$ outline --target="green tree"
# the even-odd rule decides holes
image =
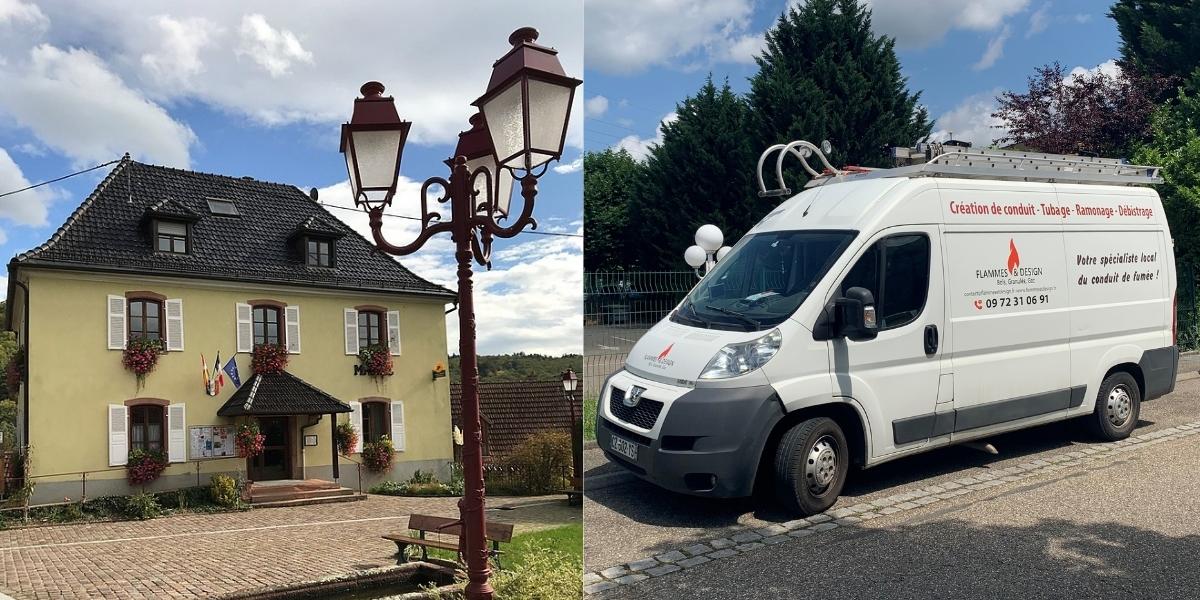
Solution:
[[[1191,78],[1190,85],[1180,88],[1174,100],[1156,110],[1151,119],[1151,140],[1133,155],[1133,163],[1161,166],[1164,183],[1157,188],[1163,202],[1175,244],[1175,257],[1181,267],[1196,270],[1200,265],[1200,196],[1200,91],[1200,73]]]
[[[687,268],[681,255],[692,244],[696,228],[708,222],[720,226],[731,244],[740,237],[774,205],[770,201],[757,199],[754,170],[758,154],[750,141],[750,110],[745,100],[733,92],[727,82],[717,88],[710,76],[696,94],[684,99],[676,108],[677,119],[662,124],[662,142],[652,148],[644,166],[643,177],[638,179],[630,213],[630,232],[620,242],[629,246],[636,256],[637,267],[643,270],[678,270]]]
[[[926,110],[919,105],[920,92],[910,93],[894,50],[894,39],[872,34],[870,11],[856,0],[811,0],[788,9],[766,35],[766,48],[756,59],[760,70],[752,79],[748,98],[755,120],[757,151],[773,144],[803,139],[818,143],[828,139],[834,147],[834,165],[854,164],[866,166],[887,166],[890,146],[910,145],[932,131]],[[805,180],[797,175],[788,185],[794,188]]]
[[[614,270],[631,266],[634,258],[626,235],[628,227],[630,200],[635,184],[641,173],[642,166],[625,150],[606,149],[600,152],[589,152],[584,154],[584,215],[586,227],[584,262],[586,271]]]
[[[0,331],[0,369],[6,368],[9,362],[18,349],[18,345],[14,333],[7,331]],[[0,325],[4,322],[6,315],[6,303],[0,300]],[[6,386],[0,384],[0,400],[4,400],[8,399],[8,391]],[[0,414],[0,421],[4,417]]]
[[[1143,77],[1166,78],[1168,85],[1155,88],[1162,91],[1160,98],[1169,97],[1175,84],[1187,80],[1200,65],[1200,44],[1195,43],[1200,30],[1200,3],[1193,0],[1119,0],[1110,8],[1109,15],[1116,23],[1121,39],[1121,67]]]

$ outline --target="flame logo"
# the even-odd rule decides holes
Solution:
[[[657,356],[658,360],[662,360],[666,358],[672,349],[674,344],[672,343]]]
[[[1010,237],[1010,253],[1007,262],[1007,266],[1010,273],[1015,273],[1016,268],[1018,268],[1020,264],[1019,254],[1014,242]]]

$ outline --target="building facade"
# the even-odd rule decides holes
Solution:
[[[367,486],[380,479],[406,479],[417,469],[445,474],[453,457],[448,378],[434,377],[435,367],[446,363],[445,308],[455,294],[419,278],[373,246],[296,187],[140,164],[125,158],[46,243],[13,259],[9,265],[8,328],[16,332],[27,359],[26,377],[18,396],[20,438],[30,448],[29,471],[34,503],[131,493],[124,468],[131,450],[158,450],[167,454],[170,466],[146,490],[159,491],[208,483],[213,473],[227,473],[257,481],[292,479],[335,479],[345,487]],[[350,421],[364,442],[387,435],[397,448],[390,473],[372,474],[358,467],[356,453],[335,459],[333,424]],[[151,372],[140,378],[124,365],[125,349],[135,340],[154,340],[165,348]],[[263,454],[251,460],[237,458],[232,436],[237,424],[256,421],[265,437]],[[253,349],[265,343],[287,348],[285,373],[257,375],[251,365]],[[369,347],[387,353],[393,364],[390,376],[359,375],[359,350]],[[225,386],[213,396],[206,389],[203,368],[225,367],[232,357],[241,383],[224,373]]]

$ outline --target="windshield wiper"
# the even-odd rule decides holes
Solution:
[[[739,312],[727,308],[710,305],[705,305],[706,309],[712,310],[735,317],[752,326],[758,329],[762,328],[760,322]]]
[[[688,318],[694,321],[700,323],[703,327],[707,328],[711,328],[711,324],[707,321],[698,315],[693,302],[689,301],[687,306],[690,310],[692,316]]]

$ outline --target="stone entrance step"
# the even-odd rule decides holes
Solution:
[[[332,482],[320,480],[280,480],[282,481],[252,482],[247,493],[247,499],[252,508],[295,506],[365,500],[367,496]]]

